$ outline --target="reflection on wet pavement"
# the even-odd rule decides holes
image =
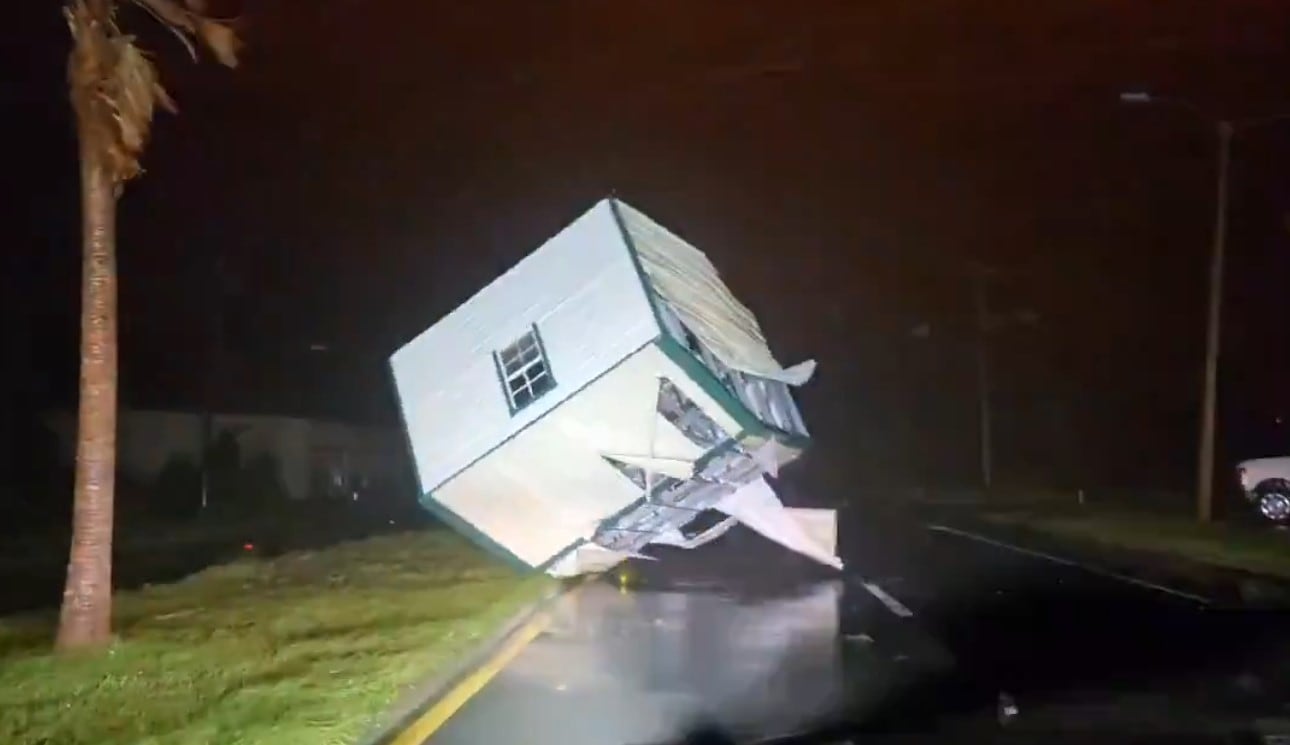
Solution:
[[[859,678],[844,676],[844,645],[856,646],[858,655],[872,655],[873,641],[843,640],[839,627],[842,582],[814,584],[784,595],[752,598],[704,591],[669,590],[624,592],[607,584],[591,584],[564,598],[553,608],[553,625],[432,739],[435,743],[640,743],[668,741],[698,722],[718,722],[737,731],[764,734],[794,731],[833,714]]]
[[[849,557],[847,578],[811,582],[782,561],[751,561],[753,546],[731,545],[728,566],[713,552],[639,572],[642,585],[627,591],[607,583],[590,584],[558,601],[551,627],[431,738],[435,743],[543,743],[615,745],[674,742],[697,724],[718,724],[755,740],[843,719],[878,731],[948,733],[952,741],[997,741],[1000,710],[1015,710],[1008,732],[1054,734],[1110,735],[1139,732],[1226,735],[1271,712],[1290,712],[1290,643],[1284,642],[1287,614],[1225,610],[1079,568],[935,531],[906,532],[859,543]]]

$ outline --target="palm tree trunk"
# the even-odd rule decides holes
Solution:
[[[83,254],[80,387],[72,541],[57,641],[58,648],[64,650],[102,645],[110,641],[112,592],[111,575],[117,403],[117,366],[116,181],[109,165],[105,136],[111,121],[94,88],[73,74],[72,96],[80,145]],[[70,64],[92,70],[102,63],[106,36],[95,33],[77,42]],[[107,19],[110,6],[106,0],[90,0],[89,6],[101,22]]]

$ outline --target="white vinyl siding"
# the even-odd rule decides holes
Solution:
[[[433,489],[573,395],[605,371],[659,336],[660,330],[636,268],[608,201],[603,201],[392,356],[391,366],[422,492]],[[499,387],[497,353],[536,327],[555,388],[516,411]]]
[[[705,391],[658,348],[651,343],[546,416],[435,490],[433,498],[520,558],[537,567],[576,540],[590,538],[601,522],[641,497],[643,491],[603,457],[607,454],[635,454],[692,461],[703,452],[655,410],[659,377],[667,377],[730,433],[738,432],[738,426]]]

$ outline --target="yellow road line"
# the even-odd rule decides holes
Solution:
[[[522,652],[551,622],[551,616],[542,612],[515,632],[494,655],[463,679],[391,741],[390,745],[420,745],[430,737],[493,678]]]

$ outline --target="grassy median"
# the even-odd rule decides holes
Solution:
[[[96,744],[121,743],[269,743],[283,745],[354,742],[412,686],[461,654],[550,586],[543,577],[523,577],[448,532],[428,531],[359,541],[317,551],[288,554],[272,560],[244,559],[204,571],[179,582],[118,594],[114,613],[118,641],[104,653],[64,658],[50,654],[55,619],[51,614],[0,619],[0,743]]]
[[[985,516],[988,521],[1049,534],[1064,539],[1154,554],[1174,559],[1290,579],[1290,536],[1263,526],[1234,525],[1222,522],[1203,524],[1186,515],[1124,509],[1091,507],[1083,510],[1021,510],[995,513]]]

